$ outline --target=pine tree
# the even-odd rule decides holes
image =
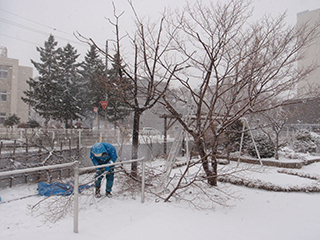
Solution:
[[[232,152],[239,151],[240,147],[241,140],[242,134],[243,132],[242,149],[246,149],[250,143],[251,140],[248,132],[247,129],[243,129],[243,125],[244,123],[240,120],[238,120],[225,130],[225,138],[223,142],[223,146],[228,150],[226,151]]]
[[[59,65],[58,90],[59,90],[55,96],[56,102],[53,118],[60,121],[65,123],[65,128],[70,128],[72,120],[78,119],[80,117],[81,107],[81,94],[79,90],[81,85],[81,80],[80,75],[78,69],[79,65],[76,61],[79,56],[76,49],[70,44],[68,43],[59,53],[58,61]]]
[[[93,44],[90,49],[85,56],[85,58],[81,65],[81,70],[80,72],[83,78],[82,83],[83,83],[82,88],[82,101],[83,103],[82,114],[86,116],[90,117],[94,107],[100,107],[100,101],[106,100],[106,90],[103,83],[101,79],[105,78],[105,66],[103,62],[99,56],[98,51]],[[98,112],[102,115],[102,110]]]
[[[57,59],[59,50],[61,49],[57,48],[57,44],[58,44],[55,40],[53,35],[50,35],[48,39],[44,44],[44,47],[38,47],[36,48],[40,55],[40,63],[30,60],[39,73],[39,78],[30,78],[27,82],[31,89],[23,92],[27,97],[21,99],[25,102],[31,105],[35,111],[37,113],[45,119],[45,127],[47,127],[48,122],[54,112],[54,107],[56,104],[58,99],[54,98],[54,97],[58,90],[58,84],[57,80],[59,75],[58,73],[59,71]]]
[[[92,116],[92,112],[94,107],[98,107],[98,113],[102,116],[106,116],[108,121],[115,123],[116,121],[123,120],[130,113],[127,107],[124,103],[120,102],[117,95],[114,91],[109,89],[110,85],[113,88],[117,86],[116,82],[119,81],[119,69],[116,62],[118,62],[116,56],[114,57],[112,65],[112,69],[108,70],[108,74],[106,78],[106,67],[99,55],[98,51],[95,46],[92,45],[90,49],[86,54],[84,62],[82,63],[82,67],[81,74],[84,80],[85,90],[83,94],[83,101],[85,104],[83,107],[83,114],[88,116]],[[100,104],[100,101],[104,101],[108,100],[107,110],[103,110]]]
[[[262,133],[258,134],[259,135],[254,136],[255,143],[258,150],[259,154],[261,158],[270,158],[274,156],[275,154],[275,150],[274,145],[270,139],[266,134]],[[255,146],[253,142],[251,142],[250,147],[249,145],[248,151],[251,156],[257,157],[257,152],[256,154]]]
[[[128,92],[128,101],[132,97],[130,91],[131,85],[129,80],[123,76],[122,70],[125,66],[122,66],[122,61],[116,53],[112,60],[112,68],[108,72],[108,78],[106,78],[107,84],[105,85],[113,87],[108,92],[108,100],[107,113],[108,111],[107,117],[109,122],[114,122],[125,119],[129,115],[131,110],[128,105],[121,101],[117,92],[114,88],[119,86],[119,91],[124,91]],[[122,78],[119,77],[122,76]]]

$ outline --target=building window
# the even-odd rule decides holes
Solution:
[[[6,113],[0,113],[0,124],[3,124],[6,117]]]
[[[8,79],[8,69],[10,69],[6,66],[0,66],[0,79]]]
[[[7,91],[5,90],[0,90],[0,102],[6,102],[7,98]]]

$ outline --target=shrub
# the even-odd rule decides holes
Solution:
[[[297,131],[294,137],[293,145],[293,149],[297,152],[306,153],[316,152],[317,147],[315,141],[315,140],[312,136],[312,135],[310,131],[305,129],[300,129],[302,130]]]
[[[22,122],[24,123],[20,123],[16,126],[19,128],[26,128],[26,123]]]
[[[20,119],[16,114],[12,114],[14,115],[11,115],[5,118],[3,125],[6,127],[10,127],[13,128],[13,126],[18,124],[20,123]]]
[[[228,128],[226,130],[224,134],[225,137],[223,142],[223,146],[224,148],[228,148],[230,152],[234,152],[239,151],[240,147],[241,138],[243,129],[243,123],[239,120],[234,123]],[[243,144],[242,149],[246,149],[250,142],[250,137],[247,131],[244,132],[243,140]]]
[[[273,142],[270,140],[266,134],[259,134],[254,137],[254,139],[261,158],[269,158],[274,156],[275,155],[275,151]],[[248,149],[248,153],[252,156],[257,157],[257,154],[253,142],[251,142]]]
[[[29,128],[38,128],[42,126],[35,120],[30,120],[26,123],[26,127]]]

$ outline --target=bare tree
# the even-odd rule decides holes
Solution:
[[[284,111],[284,109],[280,108],[276,108],[278,109],[272,109],[268,111],[260,113],[260,117],[264,119],[263,123],[259,122],[259,128],[268,136],[269,140],[273,143],[275,152],[274,158],[278,160],[279,158],[279,152],[281,144],[280,143],[280,134],[282,130],[288,119],[288,112]]]
[[[133,11],[135,18],[135,28],[132,35],[127,33],[124,38],[120,32],[120,27],[119,20],[123,13],[117,15],[115,5],[114,8],[114,20],[108,19],[110,24],[114,27],[115,31],[114,49],[115,53],[113,57],[100,48],[100,50],[110,58],[114,62],[118,71],[117,75],[112,79],[106,78],[104,82],[107,89],[112,92],[114,97],[126,104],[133,112],[132,159],[137,159],[138,155],[140,119],[141,114],[145,111],[151,109],[162,97],[168,88],[170,82],[178,71],[182,68],[183,61],[179,62],[167,57],[168,53],[172,51],[171,44],[173,37],[164,31],[164,27],[166,14],[163,14],[160,20],[155,22],[149,22],[145,23],[137,14],[131,1],[128,1]],[[126,37],[129,38],[131,43],[131,57],[127,57],[122,48],[122,42]],[[133,176],[136,176],[137,167],[137,163],[133,163],[131,170]],[[90,42],[98,47],[91,38]]]
[[[281,106],[285,100],[292,96],[291,92],[296,83],[303,79],[309,73],[314,70],[314,66],[304,69],[296,69],[296,61],[303,56],[297,53],[305,46],[310,43],[318,36],[317,29],[320,24],[309,27],[305,25],[294,27],[288,26],[284,23],[285,13],[274,19],[265,16],[255,23],[248,23],[251,14],[250,2],[243,0],[232,0],[224,4],[218,4],[211,2],[208,6],[199,1],[193,5],[187,4],[183,11],[171,13],[170,23],[175,44],[174,48],[187,60],[191,67],[187,70],[190,74],[186,77],[181,74],[175,75],[183,86],[188,90],[195,107],[194,122],[188,125],[172,103],[164,98],[164,103],[169,111],[174,115],[183,127],[193,138],[201,159],[201,163],[206,175],[206,179],[210,185],[217,185],[217,149],[219,138],[228,127],[247,114],[261,112]],[[209,130],[213,133],[214,139],[211,149],[206,149],[204,135]],[[191,80],[198,84],[197,89],[192,85]],[[269,105],[272,99],[273,104]]]
[[[289,105],[284,105],[277,108],[266,111],[260,112],[257,114],[252,114],[253,118],[257,124],[256,124],[258,128],[266,134],[274,146],[275,154],[275,159],[279,160],[279,151],[281,147],[282,143],[281,142],[280,135],[287,122],[289,118],[294,116],[300,113],[303,109],[299,109],[297,106],[293,105],[297,102],[303,101],[301,100],[297,101],[291,101],[286,103]]]

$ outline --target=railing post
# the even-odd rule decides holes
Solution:
[[[142,161],[142,185],[141,189],[142,187],[141,192],[141,203],[144,203],[145,193],[145,167],[144,158]]]
[[[79,128],[78,133],[79,145],[79,149],[81,149],[81,143],[82,145],[81,140],[81,134],[82,130],[80,129]]]
[[[79,163],[80,162],[76,161],[74,167],[74,233],[78,233],[78,222],[79,204]]]

